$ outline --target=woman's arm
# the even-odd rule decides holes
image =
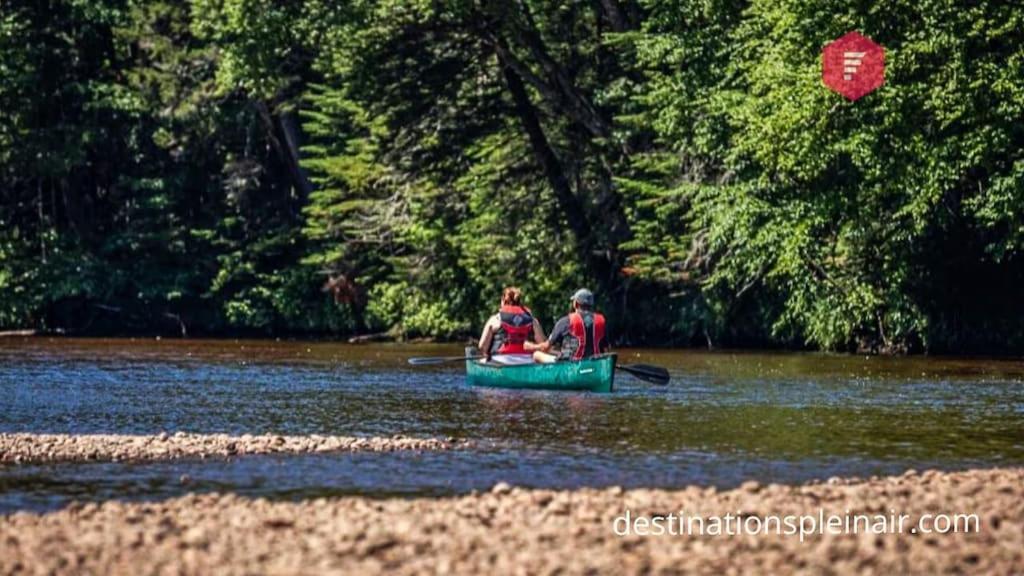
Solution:
[[[551,348],[552,344],[545,336],[540,322],[535,317],[533,321],[534,340],[533,342],[529,341],[524,342],[524,347],[526,351],[531,352],[537,351],[548,352]]]
[[[543,330],[542,326],[538,319],[534,318],[533,321],[533,334],[535,343],[541,343],[546,341],[546,337]]]
[[[480,353],[488,357],[494,330],[493,323],[494,318],[492,317],[486,323],[480,338],[478,345],[478,349]]]

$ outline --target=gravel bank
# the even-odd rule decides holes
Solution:
[[[747,484],[730,492],[693,487],[675,491],[602,489],[568,491],[522,490],[498,484],[491,492],[448,499],[387,499],[346,498],[295,502],[271,502],[226,495],[190,496],[152,504],[109,503],[81,505],[42,515],[18,513],[0,519],[0,573],[268,574],[392,574],[433,573],[487,574],[676,573],[995,573],[1024,573],[1024,469],[996,469],[949,473],[931,472],[868,480],[793,486]],[[908,514],[967,512],[980,516],[980,534],[811,536],[804,542],[793,536],[615,536],[612,522],[625,511],[647,515],[685,510],[690,514],[814,514],[820,506],[829,513],[888,513],[889,509]]]
[[[198,434],[179,432],[174,434],[144,435],[74,435],[52,434],[0,434],[0,463],[36,463],[62,461],[105,461],[144,460],[275,453],[348,452],[387,452],[405,450],[445,450],[465,446],[467,442],[451,439],[413,438],[398,436],[390,438],[364,438],[313,435],[305,436]]]

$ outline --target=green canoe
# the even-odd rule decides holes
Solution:
[[[587,391],[606,393],[612,392],[613,388],[616,357],[615,353],[579,361],[570,361],[546,364],[506,365],[482,362],[478,359],[467,358],[466,363],[467,381],[470,385],[502,388]]]

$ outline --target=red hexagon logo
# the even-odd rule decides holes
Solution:
[[[856,100],[880,87],[884,81],[885,56],[883,47],[856,31],[852,31],[825,46],[822,52],[822,80],[825,85],[852,101]]]

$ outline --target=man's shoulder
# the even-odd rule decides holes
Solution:
[[[551,331],[551,335],[556,337],[569,332],[569,316],[563,316],[556,321]]]

